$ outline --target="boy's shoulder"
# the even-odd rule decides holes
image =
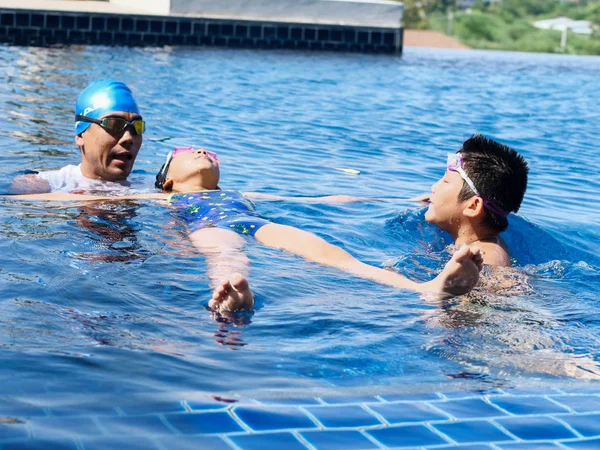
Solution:
[[[508,251],[502,239],[498,237],[496,241],[482,241],[474,243],[473,246],[480,248],[483,258],[484,264],[492,266],[509,267],[512,265]]]

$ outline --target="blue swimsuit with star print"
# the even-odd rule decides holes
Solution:
[[[242,193],[235,191],[222,191],[207,191],[170,195],[168,203],[176,208],[178,216],[188,227],[191,232],[204,228],[215,227],[232,230],[239,233],[253,236],[263,226],[271,222],[262,218],[255,210],[254,203],[247,198]]]

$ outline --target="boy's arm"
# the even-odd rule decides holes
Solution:
[[[362,202],[375,202],[386,201],[384,199],[356,197],[345,195],[336,195],[317,197],[292,197],[252,192],[245,192],[244,195],[248,198],[253,199],[277,201],[291,201],[307,203],[339,203]]]
[[[104,196],[56,192],[54,193],[28,194],[24,195],[6,195],[1,197],[8,199],[17,200],[44,201],[88,201],[111,200],[149,199],[166,199],[169,195],[165,193],[148,193],[123,196]]]

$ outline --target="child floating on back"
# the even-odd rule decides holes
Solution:
[[[156,188],[175,192],[169,198],[168,203],[176,208],[178,216],[187,224],[190,238],[196,247],[206,255],[209,268],[209,275],[215,287],[212,299],[209,304],[213,309],[232,310],[253,307],[253,297],[245,275],[248,271],[247,260],[241,251],[244,241],[240,235],[249,235],[265,245],[286,250],[310,260],[342,270],[386,285],[423,292],[430,292],[453,295],[468,292],[476,282],[481,265],[481,258],[477,249],[464,248],[457,252],[438,277],[427,283],[417,284],[398,274],[362,263],[340,248],[332,245],[315,235],[293,227],[272,223],[258,215],[249,199],[253,194],[244,194],[234,191],[221,190],[218,186],[220,175],[220,165],[217,155],[203,149],[177,148],[170,154],[157,176]]]

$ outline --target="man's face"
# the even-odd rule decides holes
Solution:
[[[76,136],[76,143],[80,147],[82,155],[82,174],[89,178],[111,181],[125,180],[130,173],[142,143],[142,136],[138,134],[130,127],[121,132],[115,132],[104,128],[97,124],[92,124],[81,134]],[[122,118],[130,122],[142,118],[139,114],[124,112],[112,112],[104,115],[99,119],[107,117],[117,117]]]
[[[445,175],[432,186],[429,207],[425,215],[426,221],[436,225],[445,230],[450,231],[458,227],[462,219],[462,213],[465,206],[464,202],[459,202],[458,198],[464,182],[460,175],[456,172],[446,170]]]

